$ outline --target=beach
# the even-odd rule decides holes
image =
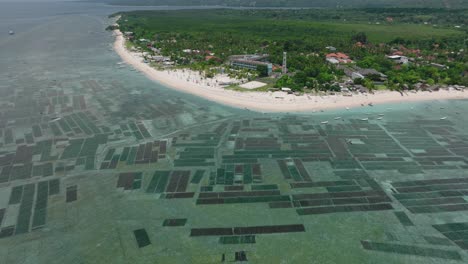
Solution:
[[[118,29],[114,31],[115,36],[114,49],[124,62],[142,73],[150,79],[173,89],[188,93],[219,103],[229,106],[263,112],[309,112],[330,109],[343,109],[382,104],[389,103],[396,104],[417,101],[446,100],[449,99],[468,99],[468,92],[451,89],[443,89],[431,92],[425,91],[401,93],[394,91],[376,91],[372,94],[368,94],[356,93],[351,96],[346,96],[341,94],[324,96],[308,95],[307,94],[298,96],[291,94],[272,92],[242,92],[225,89],[214,80],[202,80],[199,73],[189,70],[167,70],[161,71],[156,69],[145,63],[142,57],[138,53],[127,50],[125,46],[125,39],[123,35]]]

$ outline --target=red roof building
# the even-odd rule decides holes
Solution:
[[[350,63],[354,62],[349,58],[349,56],[343,53],[339,52],[337,53],[330,53],[326,55],[326,60],[331,63],[335,64],[342,63]]]

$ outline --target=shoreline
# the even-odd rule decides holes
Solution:
[[[304,95],[298,96],[292,95],[285,95],[283,99],[275,98],[271,92],[242,92],[227,90],[219,86],[212,82],[202,81],[199,74],[190,70],[170,70],[160,71],[143,62],[142,58],[135,53],[127,50],[125,46],[125,39],[119,30],[114,30],[115,40],[113,47],[117,54],[121,57],[122,61],[144,74],[147,78],[173,89],[201,97],[205,99],[229,106],[239,108],[263,112],[301,112],[316,111],[330,109],[341,109],[361,107],[363,105],[367,106],[370,102],[374,105],[393,103],[403,103],[421,101],[448,100],[449,99],[468,99],[468,92],[453,90],[441,90],[432,92],[420,91],[416,93],[409,92],[403,95],[395,91],[377,91],[373,94],[354,94],[351,97],[342,95],[330,95],[324,96]]]

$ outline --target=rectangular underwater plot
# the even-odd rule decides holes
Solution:
[[[176,192],[185,192],[186,189],[188,184],[188,181],[190,177],[190,171],[182,171],[177,185]]]
[[[146,143],[144,150],[143,159],[145,160],[149,160],[147,161],[151,160],[152,148],[152,142],[147,142],[149,143]]]
[[[145,229],[138,229],[133,231],[134,233],[135,239],[139,248],[145,247],[151,244],[151,242]]]
[[[48,182],[49,184],[49,196],[59,194],[60,190],[60,180],[58,179],[53,179]]]
[[[414,226],[413,222],[410,219],[405,212],[399,211],[398,212],[394,212],[395,215],[400,222],[403,226]]]
[[[324,206],[332,206],[334,205],[332,199],[317,199],[313,200],[295,200],[295,207],[307,207]]]
[[[132,189],[132,187],[134,179],[134,174],[136,173],[131,173],[131,172],[129,173],[123,173],[119,174],[117,185],[116,187],[119,188],[124,188],[124,190],[128,190]]]
[[[48,181],[38,182],[37,188],[36,201],[33,218],[32,227],[33,229],[37,227],[39,227],[45,225],[46,221],[46,214],[48,198],[49,188]]]
[[[51,163],[47,163],[42,165],[42,176],[45,177],[52,176],[53,174],[53,164]]]
[[[219,243],[222,244],[252,244],[256,243],[256,240],[254,235],[246,235],[244,236],[223,236],[219,238]]]
[[[120,157],[120,161],[126,161],[129,155],[130,149],[130,147],[125,147],[122,152],[122,153]]]
[[[278,188],[279,187],[275,184],[266,184],[264,185],[252,185],[251,188],[253,191],[256,190],[277,190]]]
[[[323,214],[334,213],[350,212],[369,211],[373,211],[392,210],[393,208],[391,204],[370,204],[368,205],[357,205],[335,206],[328,206],[320,207],[304,208],[298,209],[296,210],[299,215]]]
[[[330,181],[310,182],[296,182],[290,183],[291,188],[306,188],[325,187],[344,186],[352,186],[357,184],[354,180],[343,180],[341,181]]]
[[[335,205],[339,205],[356,204],[367,204],[368,202],[367,198],[365,197],[353,197],[351,198],[338,198],[332,199],[333,204]]]
[[[185,226],[187,219],[183,218],[178,218],[176,219],[165,219],[163,223],[163,227],[164,226],[174,227]]]
[[[168,184],[166,188],[166,192],[176,192],[177,185],[181,177],[181,171],[173,171],[170,175],[169,183]]]
[[[461,256],[457,251],[432,248],[416,246],[385,243],[374,242],[368,241],[360,241],[364,249],[369,250],[379,251],[391,253],[422,256],[425,257],[429,257],[446,259],[457,260],[461,260]]]
[[[233,228],[229,227],[227,228],[195,228],[191,229],[190,236],[194,237],[195,236],[230,236],[234,234],[233,232]]]
[[[11,173],[12,166],[6,166],[2,168],[1,167],[0,179],[0,183],[4,183],[9,181],[10,177],[10,173]]]
[[[150,134],[144,125],[145,124],[138,124],[138,128],[139,128],[142,134],[145,138],[150,138],[151,136]]]
[[[132,147],[130,150],[129,155],[127,161],[127,165],[133,165],[135,161],[136,156],[138,147]]]
[[[468,222],[459,222],[457,223],[449,223],[445,224],[433,225],[433,227],[437,230],[442,233],[450,232],[467,231],[468,231]]]
[[[468,203],[461,197],[444,197],[440,198],[420,199],[403,200],[399,201],[406,207],[413,206],[424,206],[431,205],[452,204],[461,204]]]
[[[306,181],[311,181],[310,175],[309,174],[303,164],[301,160],[299,159],[294,159],[294,161],[295,165],[299,172],[302,178]]]
[[[146,192],[147,193],[154,193],[156,190],[156,188],[161,176],[159,172],[157,170],[153,175],[150,181],[150,182],[147,187]]]
[[[270,209],[274,209],[287,208],[292,208],[292,205],[290,201],[280,201],[276,202],[269,202],[269,204],[268,204]]]
[[[408,210],[415,214],[424,213],[435,213],[446,212],[467,211],[468,209],[468,202],[467,204],[463,204],[445,205],[422,206],[407,207]]]
[[[66,188],[66,201],[67,203],[72,202],[77,200],[77,185],[73,185]]]
[[[154,173],[156,173],[159,175],[160,179],[158,182],[157,187],[156,185],[155,193],[163,193],[166,188],[166,186],[169,180],[170,171],[158,171]]]
[[[33,132],[33,136],[37,138],[37,137],[41,137],[42,136],[42,132],[40,126],[38,125],[34,125],[32,128]]]
[[[104,161],[110,161],[112,158],[115,152],[115,150],[116,149],[112,148],[110,149],[109,149],[104,159]]]
[[[17,221],[15,233],[18,234],[25,233],[29,232],[30,220],[32,212],[33,203],[35,191],[35,185],[33,184],[28,184],[24,186],[24,189],[21,203],[20,207]]]
[[[55,121],[54,123],[50,123],[50,128],[51,128],[54,135],[55,136],[61,136],[62,134],[61,130],[60,129],[56,123]]]
[[[251,184],[253,180],[252,173],[252,165],[250,164],[244,164],[243,171],[243,183],[246,184]]]
[[[296,181],[304,181],[296,167],[292,165],[287,165],[288,170],[292,178]]]
[[[10,227],[5,227],[1,229],[0,234],[0,238],[3,238],[13,236],[15,231],[15,227],[13,226],[8,226]]]
[[[330,186],[325,188],[330,192],[347,192],[360,191],[362,190],[360,186],[356,185],[350,185],[346,186]]]
[[[13,187],[13,188],[10,195],[9,203],[10,205],[15,204],[16,204],[20,203],[22,198],[23,192],[23,186],[15,186],[17,187]]]
[[[181,199],[188,198],[193,198],[195,194],[194,192],[178,192],[174,193],[166,193],[164,196],[164,198],[169,199],[178,199],[183,198]]]
[[[291,179],[292,177],[289,171],[285,161],[283,160],[277,160],[277,162],[279,166],[284,178],[287,179]]]
[[[429,244],[436,245],[448,246],[452,245],[451,241],[449,239],[441,237],[431,236],[424,236],[424,238]]]
[[[116,154],[118,155],[114,155],[112,158],[108,168],[111,169],[115,169],[117,167],[119,159],[120,159],[120,155]]]
[[[0,211],[0,223],[2,223],[4,215],[5,215],[5,211],[6,209],[5,208],[1,208]]]
[[[94,162],[95,160],[94,156],[88,156],[87,158],[86,156],[86,161],[85,170],[93,170],[95,167]]]
[[[205,174],[205,170],[197,170],[191,180],[190,183],[195,184],[199,184],[203,178],[203,177]]]
[[[250,197],[238,197],[224,198],[224,202],[225,204],[234,203],[260,203],[278,201],[290,201],[290,197],[286,195],[280,195],[278,196],[270,196]]]

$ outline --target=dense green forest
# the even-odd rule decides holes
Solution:
[[[404,7],[447,8],[468,8],[468,1],[464,0],[325,0],[327,1],[321,0],[89,0],[93,1],[103,2],[116,5],[131,5],[146,6],[151,5],[156,6],[160,5],[177,6],[205,6],[216,5],[238,7],[310,7],[333,8],[357,8],[380,7]]]
[[[467,32],[462,28],[453,26],[466,24],[466,10],[394,9],[317,10],[313,9],[295,10],[242,10],[218,9],[214,10],[142,11],[123,13],[119,23],[123,31],[135,32],[135,39],[145,38],[153,41],[155,47],[160,48],[162,54],[175,59],[178,65],[184,65],[196,69],[205,70],[225,62],[231,54],[265,53],[270,55],[270,62],[281,66],[283,50],[288,52],[288,68],[292,74],[278,79],[277,86],[287,86],[299,90],[305,87],[329,90],[331,83],[338,81],[343,71],[325,62],[326,46],[333,46],[339,51],[348,54],[359,67],[375,69],[389,76],[387,86],[391,88],[399,88],[412,85],[423,79],[429,83],[458,84],[468,84],[467,76],[463,75],[468,69],[466,53],[459,50],[466,49]],[[393,47],[401,47],[420,50],[419,59],[412,65],[397,68],[384,56],[390,54]],[[183,49],[208,50],[216,55],[218,61],[206,61],[203,54],[186,55]],[[449,69],[441,69],[429,66],[429,62],[447,65]],[[364,80],[364,84],[372,88],[371,80]],[[361,42],[364,46],[356,46],[356,42]]]

